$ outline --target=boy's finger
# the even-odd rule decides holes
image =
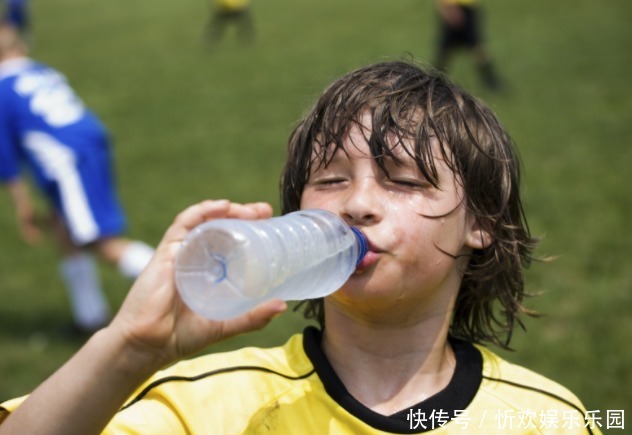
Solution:
[[[273,210],[272,205],[266,202],[256,202],[254,203],[247,204],[255,209],[257,213],[257,218],[260,219],[266,219],[271,217],[273,213]]]
[[[231,203],[227,217],[231,218],[246,219],[258,219],[267,218],[272,215],[272,208],[270,204],[262,202],[257,202],[255,203],[240,204],[238,203]]]
[[[227,200],[206,200],[193,205],[180,212],[165,233],[162,241],[168,243],[181,241],[191,230],[200,224],[210,219],[225,217],[230,207],[230,202]]]

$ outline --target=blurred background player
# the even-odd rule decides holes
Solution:
[[[450,58],[457,49],[465,48],[472,54],[483,85],[487,88],[495,91],[501,89],[501,83],[493,65],[491,57],[483,41],[482,26],[483,13],[479,0],[435,0],[439,17],[439,25],[438,46],[434,65],[440,70],[447,71]]]
[[[0,25],[0,182],[7,187],[14,206],[19,229],[24,240],[30,244],[36,244],[41,236],[39,225],[42,221],[37,218],[28,187],[21,173],[22,166],[27,167],[34,182],[51,206],[50,224],[61,251],[60,270],[68,290],[74,317],[74,324],[80,332],[89,333],[105,325],[109,320],[110,314],[107,301],[102,291],[93,251],[103,260],[116,266],[123,275],[133,278],[139,274],[153,255],[153,248],[143,243],[122,237],[126,221],[115,190],[111,164],[110,145],[107,131],[98,118],[86,108],[59,72],[27,57],[27,46],[17,30],[9,25]]]
[[[210,43],[214,43],[219,42],[230,27],[235,28],[237,37],[243,42],[248,43],[253,41],[255,31],[254,24],[250,9],[250,0],[213,0],[212,8],[207,27],[207,35]]]

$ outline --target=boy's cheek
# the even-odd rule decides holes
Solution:
[[[315,192],[310,188],[306,188],[303,193],[301,199],[300,208],[302,209],[315,208],[328,210],[332,211],[333,205],[332,199],[325,195]]]

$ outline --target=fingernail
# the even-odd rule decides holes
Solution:
[[[279,315],[283,313],[287,308],[287,304],[285,301],[281,300],[277,300],[274,305],[273,307],[276,313],[276,315]]]

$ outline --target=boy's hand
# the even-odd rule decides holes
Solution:
[[[270,205],[262,203],[237,204],[226,201],[204,201],[183,211],[166,232],[152,260],[134,284],[121,308],[109,326],[95,333],[73,357],[35,390],[0,426],[0,434],[28,433],[73,434],[100,433],[137,387],[157,370],[174,361],[230,336],[262,327],[286,308],[285,302],[273,299],[238,318],[220,322],[207,320],[190,311],[180,298],[175,286],[174,259],[182,241],[189,231],[206,220],[224,217],[250,219],[269,218],[272,212]]]
[[[221,218],[264,219],[272,216],[272,207],[266,203],[238,204],[224,200],[216,201],[208,200],[192,206],[180,213],[166,232],[150,263],[134,284],[121,308],[108,329],[121,335],[127,344],[148,357],[148,363],[162,366],[234,335],[262,328],[273,318],[287,308],[285,302],[278,300],[271,300],[240,317],[224,321],[207,320],[191,311],[180,298],[175,285],[174,270],[175,257],[182,241],[193,228],[207,220]]]

